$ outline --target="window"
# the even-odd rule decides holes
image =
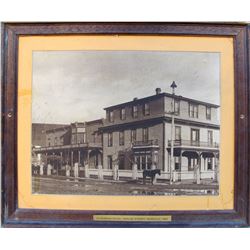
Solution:
[[[138,116],[138,106],[136,105],[135,104],[132,108],[132,114],[133,118],[137,118]]]
[[[198,118],[198,105],[194,104],[189,104],[189,116],[193,118]]]
[[[197,129],[191,129],[191,144],[197,146],[199,145],[199,139],[200,141],[199,134],[199,130]]]
[[[54,140],[54,145],[57,145],[57,137],[55,137]]]
[[[113,111],[108,111],[107,115],[108,113],[108,118],[109,122],[114,122],[114,115]]]
[[[208,170],[212,170],[212,158],[207,158],[207,168]]]
[[[143,142],[147,142],[148,140],[148,136],[149,138],[148,133],[148,128],[143,128],[142,132],[142,136]]]
[[[206,107],[206,118],[207,120],[211,120],[211,107]]]
[[[86,133],[85,132],[83,133],[79,133],[77,137],[78,143],[85,143],[86,141]]]
[[[180,113],[180,101],[178,100],[174,100],[174,111],[175,115],[179,115]]]
[[[180,170],[181,166],[180,165],[180,157],[175,157],[175,170]]]
[[[134,130],[131,130],[131,142],[135,142],[136,140],[136,129],[132,129]]]
[[[146,156],[144,155],[142,156],[141,157],[141,166],[143,170],[146,169]]]
[[[108,146],[111,147],[113,146],[113,134],[112,133],[108,133]]]
[[[94,143],[98,142],[98,133],[96,131],[93,136],[93,139]]]
[[[211,145],[213,144],[213,131],[212,130],[208,130],[208,144]]]
[[[108,169],[112,169],[113,168],[112,164],[113,166],[112,161],[112,155],[108,155],[107,158],[108,163],[107,161],[108,167]]]
[[[148,103],[145,103],[143,107],[143,111],[145,116],[150,114],[149,105]]]
[[[122,132],[119,132],[119,145],[121,145],[119,146],[124,145],[124,131],[120,131]]]
[[[76,135],[74,134],[72,134],[71,142],[72,144],[76,144]]]
[[[122,108],[120,111],[120,118],[121,120],[125,120],[126,116],[125,108]]]
[[[175,126],[175,140],[181,140],[181,127],[179,126]]]

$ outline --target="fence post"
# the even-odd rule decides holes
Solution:
[[[48,176],[52,174],[51,173],[52,168],[51,164],[48,164],[47,167],[47,174]]]
[[[42,175],[43,175],[44,164],[43,163],[40,165],[40,169],[39,174]]]
[[[98,165],[98,179],[103,180],[103,172],[102,165]]]
[[[177,171],[173,170],[173,182],[176,182],[176,172]]]
[[[196,169],[196,184],[200,184],[201,183],[201,179],[199,166],[197,166]]]
[[[137,165],[138,164],[134,163],[132,169],[132,178],[133,180],[137,180],[138,178],[137,169]]]
[[[154,161],[153,163],[152,161],[151,170],[155,170],[156,169],[156,165]],[[156,174],[153,180],[153,184],[155,184],[156,183],[157,175],[158,174]]]
[[[84,168],[85,172],[85,178],[89,178],[90,177],[89,172],[89,168],[88,164],[89,163],[85,164]]]
[[[70,165],[67,163],[65,167],[66,177],[70,177]],[[68,178],[67,180],[69,180]]]
[[[79,164],[76,162],[74,165],[74,177],[77,178],[79,177]]]
[[[118,166],[116,163],[113,168],[113,180],[119,180],[118,167]]]

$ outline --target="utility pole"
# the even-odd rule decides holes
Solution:
[[[174,80],[170,87],[172,88],[172,93],[171,110],[171,119],[172,117],[171,124],[171,148],[170,165],[170,184],[174,183],[173,182],[173,178],[174,164],[174,132],[174,126],[175,122],[174,119],[175,111],[174,102],[175,88],[177,88],[177,84],[176,86],[175,82]]]

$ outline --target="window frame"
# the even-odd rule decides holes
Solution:
[[[119,144],[120,146],[124,146],[125,144],[125,131],[119,131]]]
[[[109,132],[108,135],[108,147],[112,147],[113,145],[113,132]]]
[[[211,115],[212,111],[212,108],[210,106],[206,106],[206,118],[207,120],[211,120],[212,114]],[[208,111],[208,110],[210,110],[209,114]]]
[[[144,116],[149,116],[150,114],[150,108],[149,103],[144,103],[143,106],[143,112]]]
[[[134,118],[138,118],[138,105],[136,104],[132,106],[132,117]],[[137,110],[134,109],[135,107],[136,109]]]
[[[126,108],[124,107],[120,109],[120,118],[121,120],[125,120],[126,118]],[[124,114],[123,112],[124,110]]]

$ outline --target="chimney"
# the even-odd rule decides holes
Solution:
[[[160,94],[161,92],[161,88],[156,88],[155,91],[156,91],[156,95]]]
[[[136,97],[132,100],[135,101],[139,99]]]

